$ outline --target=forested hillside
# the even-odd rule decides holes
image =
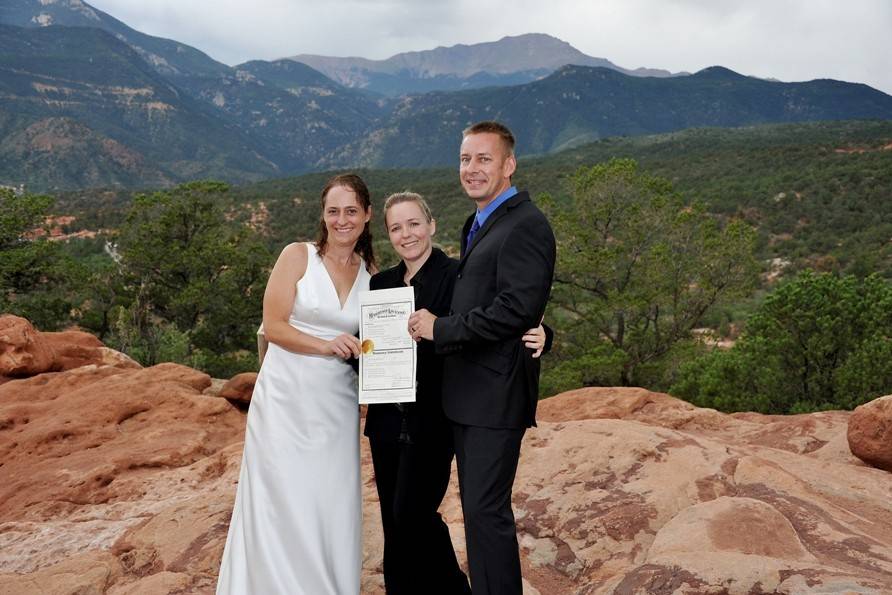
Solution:
[[[755,227],[759,234],[759,253],[763,259],[782,258],[799,267],[892,274],[892,127],[891,121],[854,121],[846,122],[762,126],[733,129],[696,129],[662,135],[608,139],[546,157],[521,159],[515,181],[519,187],[528,188],[534,196],[546,192],[559,199],[569,193],[568,178],[580,167],[618,158],[634,158],[645,171],[668,179],[687,202],[702,201],[709,211],[723,217],[740,217]],[[249,218],[262,202],[267,212],[263,217],[263,229],[272,248],[291,239],[310,237],[315,231],[319,191],[331,173],[325,172],[234,187],[227,200],[242,217]],[[408,188],[428,196],[439,222],[439,241],[455,249],[459,227],[473,207],[459,187],[456,168],[392,170],[358,170],[368,181],[375,205],[380,208],[387,194]],[[131,193],[117,190],[66,193],[58,196],[58,210],[79,216],[70,229],[114,227],[126,209]]]

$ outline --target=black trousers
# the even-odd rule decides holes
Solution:
[[[511,504],[512,489],[518,463],[521,443],[525,429],[496,429],[454,424],[454,442],[464,518],[470,578],[474,595],[522,595],[522,579],[514,516]]]
[[[467,595],[471,593],[467,578],[458,565],[448,530],[438,511],[448,486],[453,455],[452,445],[447,437],[442,443],[427,444],[423,443],[408,444],[369,438],[377,488],[380,502],[384,537],[383,567],[387,595],[417,595],[422,594]]]

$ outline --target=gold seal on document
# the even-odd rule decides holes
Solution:
[[[362,354],[369,354],[373,352],[374,348],[374,342],[370,339],[364,339],[361,344],[361,348]]]

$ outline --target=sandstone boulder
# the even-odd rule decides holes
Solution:
[[[12,315],[1,315],[0,320],[0,377],[27,377],[51,371],[63,371],[89,365],[135,369],[142,367],[126,355],[106,347],[92,334],[76,330],[57,332],[39,332],[26,319]]]
[[[20,377],[38,374],[51,370],[54,365],[54,352],[48,343],[27,319],[12,315],[1,315],[0,320],[0,376]]]
[[[137,369],[141,367],[138,363],[122,353],[105,347],[100,340],[90,333],[76,330],[40,333],[46,343],[54,351],[54,364],[53,369],[62,371],[88,365],[102,366],[107,365],[122,368]]]
[[[686,573],[685,582],[688,588],[705,588],[733,580],[733,584],[759,586],[765,592],[776,592],[786,573],[794,574],[805,569],[813,573],[818,565],[818,561],[801,542],[793,524],[773,506],[757,499],[723,496],[714,500],[696,504],[684,509],[658,531],[648,553],[644,572],[630,573],[630,577],[651,576],[654,568],[684,568]],[[634,580],[624,580],[628,587]]]
[[[221,389],[218,396],[237,402],[246,404],[250,402],[254,387],[257,377],[257,373],[250,372],[239,374],[230,379]]]
[[[852,453],[868,464],[887,471],[892,471],[892,394],[874,400],[857,407],[852,414],[848,423],[847,440]]]

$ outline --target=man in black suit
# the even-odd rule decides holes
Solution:
[[[503,124],[483,121],[465,130],[460,155],[460,175],[462,186],[478,208],[463,228],[461,257],[449,315],[438,317],[423,309],[410,316],[409,329],[416,340],[432,340],[438,353],[449,354],[444,364],[443,407],[452,424],[464,518],[471,584],[474,595],[522,594],[522,581],[511,495],[524,430],[534,424],[538,392],[539,363],[523,345],[521,338],[525,330],[539,324],[544,312],[553,276],[556,250],[554,236],[545,216],[533,205],[527,192],[518,192],[510,182],[516,167],[513,135]]]

